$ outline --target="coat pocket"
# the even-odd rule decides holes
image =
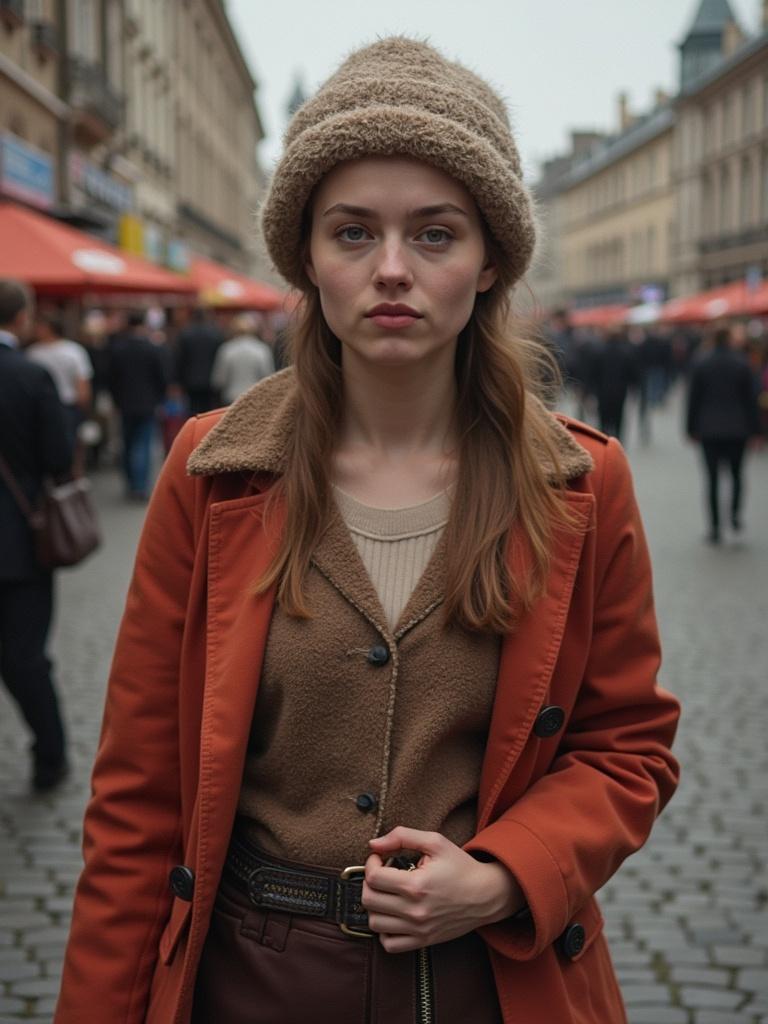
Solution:
[[[170,964],[174,956],[179,943],[188,925],[192,907],[192,903],[178,898],[174,898],[170,916],[165,928],[161,936],[159,946],[159,953],[162,963],[166,965]]]

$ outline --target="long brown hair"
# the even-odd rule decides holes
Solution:
[[[522,612],[529,610],[542,591],[549,566],[552,534],[556,524],[571,521],[561,494],[564,484],[545,406],[529,398],[558,383],[557,367],[544,344],[518,336],[511,326],[510,289],[501,277],[488,292],[478,294],[471,318],[459,338],[456,360],[457,387],[458,473],[446,535],[447,564],[444,610],[447,621],[473,631],[507,633]],[[289,340],[298,394],[296,417],[284,472],[271,491],[270,502],[285,502],[286,520],[281,544],[267,572],[255,586],[259,593],[278,583],[278,602],[290,616],[311,617],[303,586],[312,554],[331,515],[330,463],[342,411],[343,393],[340,344],[323,318],[318,290],[308,283],[293,322]],[[507,550],[512,526],[518,523],[530,554],[527,578],[513,578],[508,569]],[[541,465],[542,455],[555,467],[558,487],[550,484]]]

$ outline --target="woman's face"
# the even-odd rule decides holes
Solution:
[[[307,274],[319,290],[323,312],[331,330],[342,343],[345,360],[351,357],[384,365],[406,365],[452,351],[473,310],[477,292],[489,290],[497,275],[488,259],[480,217],[473,198],[463,185],[435,167],[407,157],[369,157],[338,164],[321,182],[314,198]]]

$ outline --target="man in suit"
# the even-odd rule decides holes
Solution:
[[[51,571],[42,569],[36,563],[31,528],[5,479],[0,472],[0,674],[33,734],[33,787],[40,792],[54,787],[66,776],[68,769],[63,725],[46,649],[53,608],[53,577]],[[39,499],[44,476],[61,477],[70,470],[73,454],[70,430],[54,383],[47,370],[26,358],[19,349],[19,340],[27,335],[31,327],[31,298],[26,288],[18,282],[0,278],[0,455],[33,508]]]
[[[715,332],[713,349],[700,357],[693,367],[689,384],[687,411],[687,432],[692,441],[701,442],[708,481],[708,497],[710,529],[707,539],[712,544],[720,544],[719,470],[721,462],[728,465],[732,479],[730,512],[731,526],[736,533],[742,529],[742,465],[748,440],[760,434],[759,410],[756,384],[746,357],[731,347],[731,331],[724,326]]]

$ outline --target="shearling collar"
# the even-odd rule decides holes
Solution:
[[[290,367],[261,381],[236,400],[190,455],[187,465],[188,474],[199,476],[241,471],[282,473],[288,447],[287,443],[295,416],[296,400],[293,368]],[[552,436],[566,480],[578,477],[594,468],[592,458],[555,416],[550,416]],[[555,467],[542,451],[540,461],[548,481],[555,482]]]

